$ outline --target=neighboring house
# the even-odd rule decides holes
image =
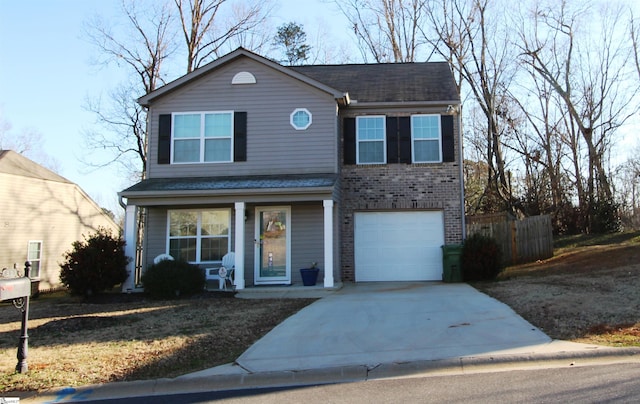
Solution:
[[[59,264],[64,261],[63,253],[72,249],[73,241],[84,240],[83,235],[94,233],[100,227],[111,228],[117,235],[119,227],[80,187],[61,176],[37,164],[18,153],[8,150],[0,150],[0,225],[3,229],[0,233],[0,268],[13,268],[15,265],[21,274],[26,260],[32,263],[30,276],[40,280],[40,289],[56,288],[62,285],[59,279],[60,268]]]
[[[135,254],[136,211],[143,207],[147,219],[144,231],[143,268],[157,255],[166,253],[195,263],[204,268],[219,266],[223,255],[232,250],[236,255],[236,288],[273,284],[301,284],[299,269],[318,261],[321,282],[326,288],[342,281],[442,280],[442,245],[460,243],[463,238],[463,186],[461,178],[460,100],[450,68],[446,62],[426,63],[299,66],[284,66],[241,48],[138,99],[148,110],[149,152],[147,179],[119,193],[127,201],[125,233],[129,257]],[[128,280],[127,289],[137,288],[138,272]]]

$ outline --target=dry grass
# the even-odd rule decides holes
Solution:
[[[29,325],[29,372],[25,375],[15,374],[16,356],[20,325],[20,312],[8,303],[0,304],[0,393],[120,381],[171,377],[231,362],[254,342],[286,318],[310,303],[312,299],[266,300],[229,299],[227,295],[210,293],[195,298],[172,301],[144,300],[143,296],[115,294],[90,303],[62,294],[44,295],[32,301]],[[580,238],[563,243],[552,260],[508,268],[499,282],[479,283],[473,285],[502,301],[553,338],[617,346],[640,346],[640,233],[593,241]]]
[[[498,282],[476,283],[475,287],[512,307],[516,312],[553,338],[588,343],[616,346],[640,346],[640,232],[618,234],[598,238],[576,237],[561,240],[552,259],[507,268]]]
[[[314,299],[251,300],[233,299],[224,294],[209,293],[194,298],[171,301],[146,300],[141,296],[114,294],[90,303],[60,293],[55,295],[43,295],[30,303],[28,373],[23,375],[15,373],[17,347],[20,333],[20,312],[9,303],[0,304],[0,393],[121,381],[171,377],[232,362],[254,342],[286,318],[310,303]]]

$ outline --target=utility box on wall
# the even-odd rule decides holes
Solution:
[[[25,276],[20,278],[0,279],[0,301],[9,300],[30,296],[31,294],[31,280]]]

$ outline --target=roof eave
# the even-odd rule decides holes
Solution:
[[[228,189],[210,190],[212,189],[202,190],[176,190],[154,191],[134,191],[130,192],[124,191],[119,192],[118,196],[124,198],[162,198],[216,196],[247,195],[260,195],[283,194],[288,194],[292,195],[297,194],[301,195],[306,194],[331,193],[334,191],[334,186],[326,187],[306,187],[302,188],[298,187],[282,188],[266,188]]]
[[[311,78],[254,53],[243,48],[239,48],[223,56],[210,63],[187,74],[137,99],[138,104],[144,107],[149,107],[154,100],[167,94],[185,85],[219,67],[232,61],[240,56],[244,56],[270,67],[280,72],[332,95],[339,103],[343,102],[348,106],[349,100],[348,94],[328,86]]]
[[[457,105],[461,105],[461,100],[449,100],[427,101],[414,101],[372,102],[360,102],[357,100],[351,100],[351,102],[349,105],[350,108],[365,108],[388,107],[394,107],[398,108],[407,107],[427,107],[440,106]]]

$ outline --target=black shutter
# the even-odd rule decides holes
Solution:
[[[443,162],[455,162],[454,130],[454,125],[453,116],[449,115],[442,115],[441,118],[442,142],[442,154]]]
[[[399,144],[398,143],[398,117],[386,117],[386,136],[387,158],[387,163],[389,164],[398,163],[399,154],[398,151]]]
[[[234,112],[234,161],[247,161],[247,112]]]
[[[171,130],[172,118],[171,114],[161,114],[159,117],[158,140],[158,147],[157,164],[170,164],[171,146]]]
[[[399,162],[401,163],[412,164],[412,150],[411,127],[411,117],[399,117]]]
[[[344,118],[343,123],[343,131],[344,143],[343,147],[344,154],[343,159],[345,165],[351,165],[356,164],[356,122],[355,118]]]

